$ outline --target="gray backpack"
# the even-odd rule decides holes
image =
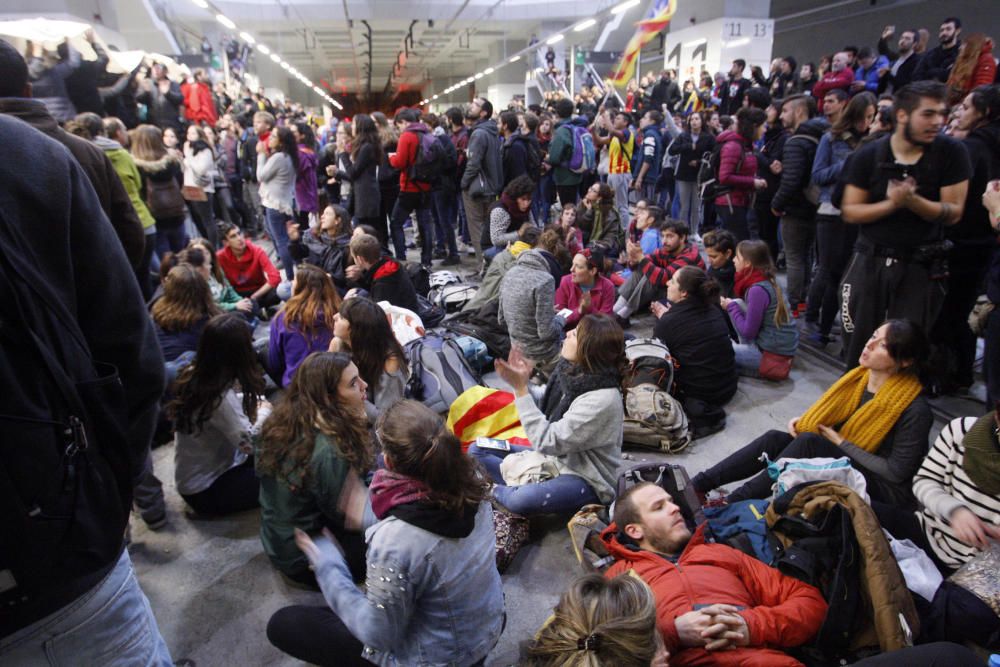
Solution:
[[[423,337],[414,340],[405,345],[404,351],[410,364],[411,375],[406,388],[406,397],[420,401],[439,414],[445,414],[458,396],[471,387],[482,384],[482,380],[478,372],[474,370],[467,360],[465,354],[453,335],[430,331]]]
[[[627,388],[625,400],[624,445],[653,449],[668,453],[677,453],[683,450],[690,444],[692,439],[689,433],[687,417],[679,401],[655,384],[644,383]]]

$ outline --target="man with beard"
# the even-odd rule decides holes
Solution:
[[[604,574],[610,578],[623,573],[633,573],[650,586],[656,599],[657,628],[670,655],[671,665],[765,665],[782,667],[802,664],[780,650],[808,643],[820,628],[828,607],[816,588],[787,576],[760,561],[726,545],[706,542],[703,525],[692,536],[678,507],[667,492],[655,484],[646,482],[631,487],[615,502],[614,521],[600,536],[617,562]]]
[[[963,215],[971,169],[967,150],[960,142],[939,133],[947,116],[947,92],[944,84],[924,81],[905,86],[896,96],[894,106],[895,132],[858,150],[842,176],[846,183],[841,206],[843,222],[860,226],[854,253],[841,286],[845,358],[849,368],[853,368],[873,331],[887,318],[908,318],[926,330],[934,323],[944,299],[947,275],[947,244],[943,243],[945,226],[957,223]]]
[[[922,57],[914,51],[918,35],[917,29],[907,29],[900,34],[898,42],[898,53],[894,53],[888,45],[888,39],[894,34],[894,26],[886,26],[878,46],[880,53],[887,56],[892,62],[891,66],[880,71],[879,93],[896,91],[913,81],[913,74]]]
[[[930,50],[924,55],[914,71],[912,81],[932,80],[946,83],[958,55],[960,45],[961,21],[956,17],[948,17],[942,23],[939,30],[939,46]]]
[[[813,87],[812,95],[816,98],[818,111],[824,112],[825,98],[829,91],[837,89],[848,91],[855,78],[854,72],[849,66],[850,55],[846,50],[834,54],[831,63],[831,68]]]

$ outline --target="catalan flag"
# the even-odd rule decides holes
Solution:
[[[641,49],[669,25],[670,21],[676,10],[676,0],[655,0],[648,9],[644,18],[636,23],[636,31],[630,40],[619,64],[612,76],[612,83],[619,86],[624,86],[634,75],[637,63]]]

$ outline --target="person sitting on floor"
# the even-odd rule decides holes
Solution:
[[[734,343],[737,367],[740,375],[748,377],[758,377],[762,356],[766,352],[784,357],[794,357],[799,339],[798,330],[790,315],[790,308],[775,277],[777,273],[766,242],[758,241],[742,241],[737,245],[734,263],[736,270],[734,292],[739,299],[721,298],[721,304],[727,311],[740,338],[741,343]]]
[[[684,407],[694,436],[703,437],[724,427],[726,414],[722,407],[729,402],[736,393],[738,382],[734,353],[730,338],[727,317],[719,305],[719,285],[700,268],[686,265],[675,273],[668,284],[667,297],[671,305],[667,307],[655,301],[650,307],[657,321],[654,327],[654,335],[666,344],[672,358],[678,365],[674,377],[674,394]]]
[[[603,250],[606,256],[615,257],[622,250],[625,239],[625,226],[615,205],[615,191],[609,184],[597,182],[592,185],[577,208],[576,224],[583,233],[585,247]]]
[[[325,208],[320,218],[318,229],[302,231],[296,222],[291,221],[286,224],[289,240],[289,252],[296,261],[318,266],[330,276],[340,295],[345,294],[349,288],[346,270],[350,263],[351,216],[341,205],[331,204]]]
[[[519,228],[516,241],[497,254],[490,263],[481,284],[475,294],[463,307],[462,311],[477,311],[484,305],[499,298],[501,281],[508,270],[522,252],[531,249],[537,245],[541,230],[530,222],[526,222]]]
[[[336,537],[325,530],[322,537],[312,538],[302,530],[296,531],[296,542],[308,558],[329,607],[292,606],[277,611],[268,622],[267,637],[280,650],[309,663],[342,667],[380,665],[429,665],[482,666],[501,635],[505,616],[502,583],[495,564],[494,522],[484,477],[475,462],[462,455],[461,444],[434,412],[416,401],[401,401],[382,415],[375,429],[384,450],[385,468],[376,472],[371,487],[372,508],[379,522],[368,531],[367,579],[364,591],[355,586]]]
[[[949,422],[939,434],[913,479],[913,492],[920,506],[915,512],[887,503],[872,501],[872,507],[883,527],[896,539],[908,539],[926,552],[944,577],[949,577],[959,568],[978,557],[993,541],[1000,540],[1000,441],[998,437],[1000,404],[984,417],[960,417]],[[932,601],[914,598],[921,616],[921,637],[922,641],[945,640],[963,643],[968,642],[995,649],[1000,645],[1000,619],[987,604],[961,586],[947,580],[939,587]]]
[[[362,297],[352,297],[344,301],[334,319],[334,336],[330,343],[330,351],[350,353],[367,387],[365,406],[369,421],[373,423],[378,416],[396,402],[404,397],[409,371],[404,351],[393,333],[385,313],[380,306],[370,299]]]
[[[512,444],[509,452],[496,453],[473,444],[467,452],[482,462],[497,485],[493,492],[494,498],[510,512],[527,516],[546,513],[561,514],[571,513],[590,503],[608,504],[613,500],[617,469],[620,462],[623,437],[624,410],[621,386],[625,367],[624,336],[619,326],[609,316],[589,314],[583,317],[576,328],[568,332],[562,346],[561,359],[551,376],[538,404],[528,389],[533,365],[514,347],[507,361],[497,360],[497,372],[513,389],[518,416],[530,442],[532,451],[542,455],[549,473],[556,476],[540,481],[506,479],[500,470],[504,457],[530,449]]]
[[[668,667],[668,655],[656,627],[656,603],[651,590],[641,579],[625,574],[609,579],[596,573],[579,576],[561,597],[553,612],[536,634],[527,651],[527,660],[521,663],[529,667],[564,667],[580,665],[605,665],[619,667]]]
[[[550,264],[541,250],[533,249],[521,253],[501,281],[498,315],[498,323],[508,330],[512,343],[520,346],[524,354],[542,374],[548,374],[558,360],[561,339],[565,320],[552,311],[555,301],[555,282],[550,271]]]
[[[629,242],[638,243],[645,255],[651,255],[662,246],[660,232],[665,216],[664,210],[658,206],[648,204],[646,200],[641,200],[635,204],[635,213],[630,223],[626,237]],[[627,264],[627,256],[624,251],[620,260],[622,264]]]
[[[558,213],[555,224],[557,228],[560,232],[564,243],[570,253],[574,255],[583,250],[584,246],[583,241],[583,232],[576,224],[577,212],[576,207],[572,205],[564,207],[557,203],[553,205],[553,209],[558,208]]]
[[[194,267],[186,264],[178,264],[169,271],[163,285],[163,296],[155,301],[151,308],[151,315],[156,328],[157,337],[166,362],[172,362],[185,353],[194,353],[203,329],[209,318],[221,312],[215,303],[209,290],[208,283]]]
[[[272,410],[263,396],[264,378],[254,350],[250,331],[242,317],[232,312],[215,316],[206,325],[199,340],[195,360],[182,371],[171,389],[175,399],[167,407],[175,426],[175,479],[178,492],[188,505],[200,514],[223,515],[259,506],[259,482],[253,466],[251,440]]]
[[[355,261],[355,265],[346,270],[347,279],[356,281],[366,291],[374,302],[387,301],[393,305],[418,313],[419,307],[416,290],[404,265],[399,261],[383,254],[381,244],[375,236],[364,234],[355,234],[350,242],[350,250]]]
[[[518,240],[520,227],[526,223],[535,224],[531,215],[531,203],[536,184],[528,175],[522,175],[513,179],[504,189],[500,199],[489,208],[489,225],[483,229],[482,246],[488,262],[511,244]]]
[[[623,326],[627,328],[629,317],[660,297],[674,273],[683,266],[697,266],[704,269],[705,265],[696,245],[688,241],[689,231],[688,226],[679,220],[669,219],[660,226],[661,247],[649,256],[644,254],[641,245],[629,242],[627,246],[626,258],[632,272],[628,279],[619,289],[619,296],[612,310]]]
[[[657,626],[669,655],[671,667],[710,665],[721,667],[765,666],[772,667],[801,667],[801,663],[780,650],[806,644],[818,633],[828,608],[819,590],[724,544],[705,542],[704,524],[692,535],[677,505],[663,488],[645,481],[629,488],[615,503],[612,524],[600,535],[616,562],[604,574],[609,578],[628,573],[638,577],[651,587],[656,600]]]
[[[280,301],[276,289],[281,281],[280,275],[264,250],[245,238],[243,232],[235,224],[225,223],[220,226],[223,239],[224,247],[217,252],[217,260],[229,282],[240,296],[249,298],[254,306],[254,311],[277,305]]]
[[[732,299],[736,272],[734,261],[737,242],[732,233],[725,230],[717,229],[706,232],[702,238],[708,262],[708,275],[719,283],[721,296]]]
[[[779,458],[848,457],[853,465],[865,478],[870,499],[913,509],[916,503],[911,490],[912,481],[928,448],[928,435],[934,419],[929,406],[921,394],[923,388],[919,378],[920,364],[927,354],[926,335],[909,320],[889,320],[878,328],[869,340],[859,359],[859,366],[845,374],[832,386],[801,416],[791,420],[786,431],[771,430],[694,478],[693,485],[698,493],[704,494],[725,484],[755,476],[728,496],[730,502],[771,497],[772,482],[760,457],[765,454],[773,461]]]
[[[341,306],[341,300],[329,276],[319,267],[309,264],[302,264],[296,271],[293,279],[292,296],[271,321],[269,340],[268,370],[274,380],[282,387],[286,387],[290,382],[297,368],[309,353],[326,350],[334,336],[335,317]]]
[[[555,294],[555,304],[556,310],[568,309],[572,311],[566,318],[565,326],[567,329],[575,327],[583,316],[589,313],[600,313],[611,315],[616,292],[610,280],[603,275],[605,259],[601,250],[587,250],[574,256],[570,274],[563,277]]]
[[[362,531],[374,522],[365,481],[374,464],[375,458],[364,409],[366,385],[348,354],[317,352],[308,356],[300,366],[287,390],[263,425],[260,437],[256,443],[255,466],[260,478],[261,542],[273,566],[294,582],[315,587],[315,577],[307,559],[295,545],[295,529],[315,534],[325,527],[337,534],[352,572],[359,577],[364,571],[365,546]]]
[[[189,242],[187,247],[181,254],[180,261],[195,266],[207,281],[214,300],[223,312],[237,311],[246,317],[252,319],[254,315],[252,302],[249,298],[240,296],[231,285],[218,263],[216,254],[208,240],[201,237],[196,237]],[[201,254],[201,262],[196,255]]]

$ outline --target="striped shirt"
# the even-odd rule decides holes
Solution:
[[[965,434],[976,422],[976,417],[963,417],[952,420],[940,433],[914,478],[913,492],[923,509],[917,512],[917,516],[936,555],[948,566],[956,568],[969,561],[979,553],[977,549],[964,543],[954,535],[947,518],[959,507],[966,507],[985,523],[1000,527],[1000,499],[988,495],[977,489],[966,473],[963,466],[965,448],[962,442]]]
[[[629,129],[623,130],[625,137],[624,141],[614,136],[608,145],[609,164],[608,169],[609,174],[631,174],[631,162],[634,150],[635,142],[635,133]]]

